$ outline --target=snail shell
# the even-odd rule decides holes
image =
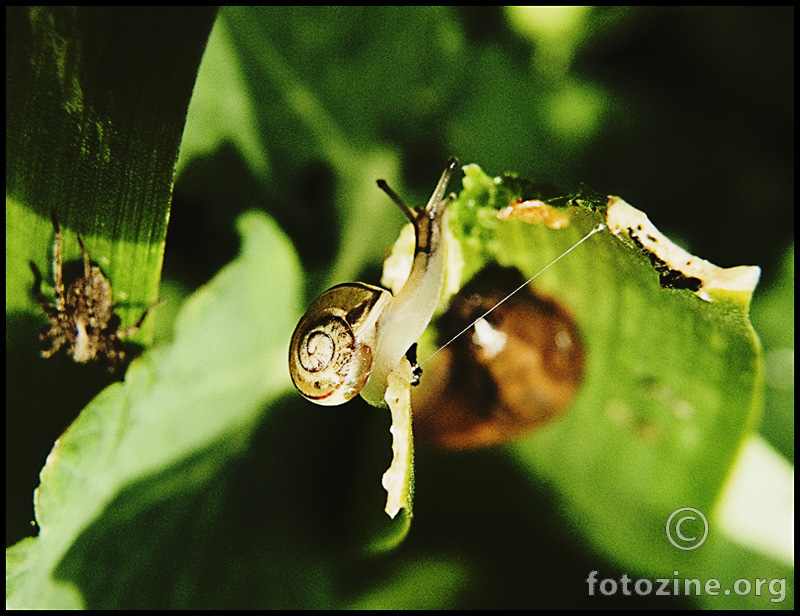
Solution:
[[[289,361],[291,377],[295,385],[302,395],[320,405],[340,405],[356,396],[361,390],[369,377],[373,363],[373,352],[377,338],[377,321],[392,298],[390,291],[362,283],[349,283],[336,286],[323,293],[310,307],[298,324],[291,341]]]
[[[519,438],[548,423],[570,407],[584,380],[586,351],[579,328],[566,306],[524,284],[526,278],[517,269],[491,264],[474,276],[452,300],[448,310],[439,320],[441,340],[448,340],[467,325],[475,323],[475,330],[456,340],[441,353],[429,371],[435,377],[422,382],[414,400],[415,437],[419,445],[456,449],[467,449],[503,444]],[[522,292],[506,297],[507,289],[520,287]]]

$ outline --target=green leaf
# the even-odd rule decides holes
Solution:
[[[756,424],[762,404],[760,347],[748,318],[749,301],[758,276],[757,268],[718,269],[671,244],[637,211],[613,197],[605,208],[586,207],[576,198],[566,210],[572,222],[566,230],[518,220],[498,221],[497,210],[522,197],[516,178],[490,179],[475,165],[466,166],[463,189],[454,207],[451,226],[465,256],[464,283],[489,263],[518,268],[525,279],[534,277],[533,286],[539,294],[552,298],[575,319],[586,353],[585,373],[577,398],[561,416],[514,447],[514,455],[531,474],[545,479],[557,490],[567,516],[587,541],[626,570],[671,576],[676,569],[685,577],[711,573],[721,539],[715,537],[705,552],[679,552],[665,539],[665,523],[673,510],[691,506],[705,513],[716,525],[715,508],[740,451]],[[584,237],[585,241],[552,267],[548,266]],[[591,237],[586,235],[600,223],[610,228]]]
[[[365,610],[378,610],[387,608],[416,610],[423,609],[446,609],[454,603],[459,593],[463,592],[468,580],[468,574],[465,565],[457,560],[438,557],[415,561],[401,562],[384,583],[347,604],[348,609]],[[418,585],[421,576],[428,581],[421,593]]]
[[[42,272],[51,272],[53,228],[51,214],[65,231],[64,260],[77,259],[80,254],[74,234],[82,234],[91,258],[99,264],[110,281],[123,328],[132,325],[157,298],[171,194],[173,173],[194,78],[216,10],[212,9],[157,8],[130,10],[122,8],[19,7],[8,10],[7,108],[6,233],[10,240],[7,253],[7,309],[41,313],[30,293],[32,278],[27,263],[32,260]]]
[[[207,489],[221,471],[247,447],[250,438],[267,405],[290,386],[285,355],[290,332],[299,315],[300,270],[292,248],[273,222],[260,213],[242,217],[239,226],[243,239],[242,255],[185,304],[176,324],[175,341],[170,345],[147,353],[131,364],[124,383],[112,385],[95,398],[57,443],[41,473],[41,482],[35,497],[40,536],[21,543],[7,557],[7,605],[27,608],[68,607],[77,595],[63,588],[63,579],[81,580],[79,564],[83,559],[79,538],[93,528],[129,522],[133,513],[189,496],[196,489]],[[126,595],[109,595],[97,568],[91,584],[80,589],[84,596],[109,606]],[[127,541],[118,541],[115,548],[130,563],[137,548],[146,548],[135,532]],[[124,571],[108,571],[109,575],[123,575]],[[153,596],[138,601],[146,606]]]
[[[789,316],[794,315],[794,246],[792,245],[783,256],[778,277],[771,286],[759,290],[754,299],[752,314],[752,319],[764,348],[766,389],[765,394],[765,413],[761,431],[779,450],[789,460],[794,460],[794,321]]]
[[[172,190],[174,168],[194,79],[216,11],[212,8],[11,7],[7,10],[6,253],[6,303],[7,381],[14,383],[7,407],[10,464],[20,470],[9,479],[7,495],[11,522],[6,529],[9,543],[30,532],[31,494],[38,480],[38,472],[52,444],[81,408],[113,378],[99,362],[77,365],[62,351],[47,360],[40,357],[41,344],[36,337],[48,320],[31,291],[34,279],[29,263],[33,262],[44,277],[43,292],[52,298],[55,218],[62,230],[66,284],[73,282],[81,254],[76,236],[81,233],[90,255],[110,282],[115,309],[123,329],[132,326],[159,298],[159,287]],[[158,314],[152,310],[140,331],[130,338],[134,346],[149,344]]]

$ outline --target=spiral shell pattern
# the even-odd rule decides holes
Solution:
[[[303,396],[321,405],[338,405],[351,399],[359,393],[369,377],[373,361],[373,349],[376,338],[378,318],[392,296],[387,290],[360,283],[351,283],[334,287],[325,292],[311,305],[294,332],[290,348],[289,363],[292,380]]]

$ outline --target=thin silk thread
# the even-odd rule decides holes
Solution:
[[[480,320],[484,318],[501,305],[532,282],[536,278],[576,248],[594,234],[607,228],[606,225],[601,223],[560,255],[514,290],[507,295],[466,327],[419,364],[420,367],[427,362],[474,326]]]

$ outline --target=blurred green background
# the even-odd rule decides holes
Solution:
[[[490,176],[508,171],[573,192],[582,181],[602,193],[618,195],[645,212],[661,230],[697,255],[723,267],[757,265],[763,269],[753,308],[754,324],[764,344],[769,368],[764,433],[783,454],[793,461],[793,350],[793,217],[794,139],[793,8],[479,8],[349,8],[223,9],[201,72],[183,144],[165,261],[165,276],[191,288],[207,280],[236,253],[232,219],[252,206],[266,209],[293,239],[309,278],[308,303],[327,285],[354,279],[378,282],[380,263],[403,220],[388,208],[378,207],[381,197],[370,183],[384,176],[411,202],[424,203],[444,161],[451,155],[480,165]]]
[[[794,8],[584,8],[541,9],[365,8],[222,8],[198,76],[181,152],[166,247],[157,343],[171,338],[169,312],[237,255],[234,219],[253,207],[272,214],[298,250],[306,276],[308,302],[327,285],[352,279],[378,282],[381,261],[403,221],[374,188],[375,178],[383,177],[410,202],[423,203],[448,156],[479,164],[490,175],[508,171],[573,192],[581,181],[602,193],[619,195],[647,213],[659,228],[698,255],[722,266],[761,265],[763,278],[753,302],[753,321],[765,347],[767,386],[762,435],[793,462],[793,30]],[[342,510],[312,513],[298,522],[313,531],[299,544],[258,488],[267,485],[300,512],[321,505],[330,495],[306,495],[302,487],[345,469],[356,477],[365,458],[363,436],[374,432],[373,410],[357,406],[348,413],[298,410],[293,396],[278,401],[269,422],[255,435],[249,459],[230,466],[195,500],[153,511],[124,532],[146,533],[150,525],[216,507],[225,524],[213,541],[239,547],[241,562],[217,562],[220,550],[207,546],[209,587],[230,584],[226,606],[257,604],[260,595],[246,584],[267,574],[275,582],[263,601],[270,606],[533,607],[688,607],[695,604],[675,597],[587,597],[584,580],[591,569],[617,579],[623,573],[605,555],[593,552],[566,520],[551,486],[526,474],[504,448],[468,453],[419,452],[416,474],[436,491],[418,489],[417,516],[408,539],[395,554],[365,559],[353,553],[348,538],[364,533]],[[315,468],[301,445],[290,446],[305,421],[309,444],[332,432],[338,435],[336,470]],[[29,533],[30,500],[7,496],[7,545]],[[276,452],[291,474],[260,477],[251,465],[260,452]],[[60,427],[41,432],[30,457],[36,470],[67,421],[61,408]],[[89,560],[97,533],[107,542],[121,529],[97,528],[77,549]],[[181,541],[171,537],[153,564],[154,572],[166,567]],[[153,580],[152,605],[162,605],[172,597]],[[275,548],[262,562],[247,549],[265,543]],[[24,471],[30,482],[14,494],[31,494],[36,472]],[[262,514],[279,526],[261,527],[251,521]],[[240,494],[240,502],[214,500],[230,493]],[[210,592],[205,604],[224,600]]]

